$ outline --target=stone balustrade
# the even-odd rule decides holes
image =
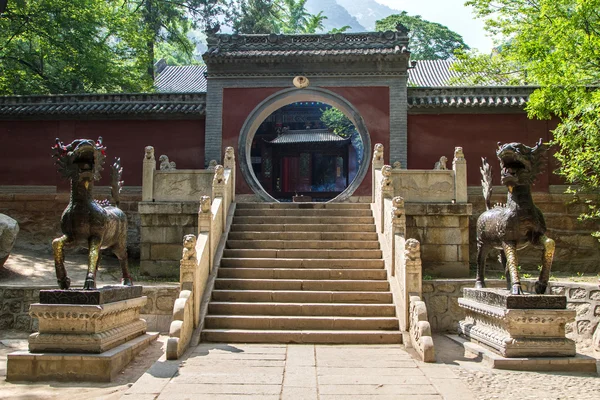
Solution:
[[[167,359],[178,359],[190,344],[194,330],[201,325],[201,308],[204,295],[212,290],[210,278],[213,267],[219,255],[218,251],[220,243],[224,243],[224,234],[227,224],[227,219],[232,202],[235,196],[234,189],[234,180],[235,160],[232,149],[228,147],[226,151],[227,169],[220,165],[215,166],[212,187],[213,199],[204,194],[200,199],[197,217],[198,235],[190,234],[185,236],[183,242],[183,248],[179,271],[181,292],[173,307],[173,320],[170,326],[166,353]]]

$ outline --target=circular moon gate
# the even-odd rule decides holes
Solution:
[[[254,173],[251,163],[251,146],[256,132],[264,120],[272,113],[282,107],[297,102],[322,102],[339,109],[354,125],[358,132],[363,143],[364,153],[363,159],[355,178],[344,191],[329,202],[343,201],[347,199],[353,194],[365,177],[369,168],[371,143],[369,134],[363,119],[353,105],[345,99],[334,92],[320,88],[310,87],[301,89],[294,88],[286,89],[272,95],[263,101],[250,113],[241,130],[238,142],[238,152],[240,159],[240,169],[243,176],[250,187],[262,200],[270,202],[279,202],[265,191]]]

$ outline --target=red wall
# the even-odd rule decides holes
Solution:
[[[495,154],[498,141],[503,143],[512,142],[521,142],[532,147],[541,137],[545,143],[551,139],[551,131],[556,125],[556,121],[547,121],[531,120],[523,113],[517,114],[420,114],[408,116],[408,169],[431,169],[441,156],[445,155],[448,159],[448,168],[451,168],[451,162],[455,146],[462,146],[467,160],[468,178],[468,185],[479,186],[481,175],[479,169],[481,165],[481,157],[486,157],[492,166],[495,185],[500,183],[499,164]],[[545,173],[541,174],[536,181],[534,191],[546,191],[549,184],[561,184],[560,178],[550,173],[556,166],[554,159],[550,154],[548,164],[545,169]]]
[[[385,147],[389,149],[389,116],[390,112],[389,97],[389,88],[385,87],[332,87],[327,89],[340,95],[352,104],[358,111],[362,117],[369,132],[372,144],[383,143]],[[268,97],[285,88],[226,88],[223,92],[223,149],[229,145],[238,150],[238,141],[240,132],[244,123],[253,109]],[[371,176],[370,171],[354,194],[365,196],[370,195],[371,189]],[[243,179],[236,179],[236,192],[242,194],[252,194],[251,190]],[[365,149],[366,154],[370,153],[373,149]],[[237,176],[242,176],[238,166]]]
[[[67,188],[68,184],[61,180],[54,166],[50,148],[54,145],[57,136],[66,144],[77,138],[97,139],[101,135],[107,150],[107,161],[100,185],[109,185],[110,171],[108,166],[116,156],[121,157],[125,186],[141,186],[142,164],[145,146],[150,145],[154,146],[156,159],[162,154],[168,155],[171,160],[175,161],[178,169],[197,168],[204,168],[204,120],[105,120],[101,121],[0,121],[0,158],[4,167],[0,169],[0,185],[57,185],[61,188]]]

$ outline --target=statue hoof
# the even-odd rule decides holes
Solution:
[[[543,283],[540,281],[536,281],[535,284],[535,290],[536,294],[545,294],[547,287],[547,283]]]
[[[57,280],[59,288],[60,289],[64,290],[68,290],[70,287],[71,281],[69,277],[65,277],[65,278]]]
[[[480,289],[486,288],[485,282],[483,281],[476,281],[475,284],[475,288]]]
[[[523,295],[524,293],[523,291],[520,283],[514,283],[512,286],[511,294],[516,295]]]
[[[132,277],[125,277],[121,279],[121,285],[126,286],[133,286],[133,282],[131,278]]]
[[[86,290],[91,290],[96,289],[96,283],[94,278],[88,276],[85,280],[83,289]]]

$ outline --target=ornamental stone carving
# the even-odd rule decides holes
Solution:
[[[159,169],[162,171],[167,171],[176,170],[176,165],[174,161],[169,161],[169,160],[168,156],[163,154],[159,158]]]
[[[415,261],[420,259],[420,242],[413,238],[409,238],[411,239],[406,240],[405,247],[405,255],[407,259],[411,261]]]
[[[443,156],[441,156],[439,160],[439,161],[436,162],[433,169],[436,170],[447,170],[447,157]]]
[[[202,213],[207,213],[210,211],[211,207],[211,197],[206,195],[205,195],[201,197],[200,202],[200,209]]]
[[[195,261],[197,256],[196,251],[196,236],[192,234],[184,235],[183,244],[182,257],[182,261],[190,260]]]

